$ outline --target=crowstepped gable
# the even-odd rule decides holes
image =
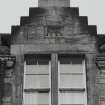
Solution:
[[[57,66],[57,55],[59,59],[59,54],[61,54],[84,55],[86,68],[86,90],[85,89],[81,89],[78,91],[85,91],[87,92],[87,97],[83,104],[86,105],[104,105],[105,101],[105,35],[103,35],[97,34],[97,27],[94,25],[88,25],[88,17],[86,16],[79,16],[79,8],[75,7],[69,7],[71,1],[67,0],[39,0],[38,5],[40,6],[36,7],[33,7],[29,8],[29,16],[21,16],[20,21],[20,25],[13,25],[11,28],[11,34],[4,33],[0,34],[0,65],[2,69],[1,68],[0,75],[0,105],[26,105],[23,98],[24,94],[24,60],[25,61],[27,57],[25,56],[29,56],[32,54],[40,55],[41,54],[51,54],[52,64],[51,69],[55,70],[55,73],[58,70],[56,64]],[[58,105],[58,96],[57,91],[56,93],[58,87],[57,78],[52,76],[52,81],[51,79],[52,84],[51,91],[52,92],[51,99],[51,105]],[[8,61],[13,61],[13,67],[12,65],[11,67],[12,63],[8,63]],[[70,89],[68,90],[71,91],[75,91],[76,90]],[[50,91],[46,89],[42,91]],[[33,91],[40,91],[37,89]],[[52,74],[54,71],[52,70]],[[25,92],[27,92],[26,88]]]

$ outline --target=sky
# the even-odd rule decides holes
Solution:
[[[29,14],[29,7],[37,7],[38,5],[38,1],[36,0],[0,0],[0,33],[10,33],[11,31],[11,26],[14,25],[19,25],[20,23],[20,17],[23,16],[28,16]],[[105,0],[70,0],[70,6],[73,7],[79,7],[79,10],[80,16],[88,16],[88,24],[91,25],[97,25],[97,33],[100,34],[105,34],[105,29],[104,31],[105,25]]]

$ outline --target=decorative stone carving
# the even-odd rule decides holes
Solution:
[[[58,37],[62,37],[63,36],[62,29],[63,31],[63,27],[59,26],[48,26],[47,29],[47,36],[50,37],[54,38]]]
[[[24,35],[25,39],[28,40],[32,40],[37,39],[41,37],[44,37],[44,32],[45,34],[44,27],[42,26],[29,26],[28,28],[27,26],[27,31]]]
[[[105,69],[105,55],[100,55],[96,57],[96,63],[97,67],[101,70]]]
[[[10,50],[7,46],[0,46],[0,54],[9,54]]]
[[[105,52],[105,44],[102,45],[98,48],[103,51],[104,50]]]

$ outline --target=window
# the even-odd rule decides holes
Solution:
[[[85,65],[85,61],[84,61],[82,56],[78,55],[59,55],[58,68],[59,74],[58,78],[59,76],[59,101],[60,105],[86,105],[87,101],[86,103],[86,80]]]
[[[84,105],[84,96],[82,92],[77,92],[73,91],[75,92],[69,91],[61,91],[60,94],[59,98],[60,96],[60,104],[63,105]]]
[[[61,54],[63,55],[58,55],[58,63],[55,63],[55,62],[51,64],[50,62],[51,60],[50,55],[37,54],[35,55],[31,54],[33,55],[27,55],[25,56],[24,71],[24,84],[23,101],[23,105],[51,105],[51,101],[53,100],[54,102],[54,98],[56,95],[56,100],[58,97],[58,100],[57,100],[59,104],[57,105],[87,105],[87,96],[86,83],[86,79],[85,62],[84,57],[80,55],[73,55],[65,54],[67,55]],[[57,67],[59,68],[54,70],[53,69],[55,68],[50,65]],[[57,55],[55,58],[55,61],[57,61]],[[52,55],[53,59],[52,61],[54,61],[54,55],[53,57]],[[57,86],[53,85],[54,82]],[[59,92],[54,92],[57,90]],[[54,74],[57,73],[58,73],[58,75]],[[52,67],[52,72],[51,70]],[[52,76],[52,81],[51,79]],[[52,89],[51,87],[52,85]],[[58,67],[57,65],[58,64]],[[56,81],[58,82],[55,82]]]
[[[22,105],[49,105],[50,101],[50,56],[48,55],[28,55],[25,57],[24,72],[24,89],[23,98],[24,98],[23,102],[24,104]]]
[[[99,100],[97,101],[99,101],[99,105],[105,105],[105,97],[103,96],[99,96]]]

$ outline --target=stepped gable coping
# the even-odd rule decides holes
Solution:
[[[20,25],[15,25],[11,26],[11,35],[16,34],[20,29]]]
[[[37,16],[37,14],[42,14],[46,12],[47,7],[45,8],[44,8],[36,7],[38,8],[34,7],[30,7],[29,10],[29,17]]]
[[[105,54],[100,54],[96,56],[96,64],[99,70],[105,70]]]
[[[88,25],[88,17],[86,16],[79,16],[80,23],[82,23],[84,25]]]
[[[88,32],[92,35],[97,35],[97,26],[95,25],[88,25]]]
[[[29,23],[30,19],[30,17],[28,16],[21,16],[20,19],[20,26],[24,26],[24,25]]]
[[[29,17],[32,18],[30,17],[40,16],[44,16],[45,14],[45,16],[49,14],[46,14],[46,12],[47,10],[55,8],[55,9],[59,9],[63,10],[63,8],[66,12],[70,13],[69,12],[74,16],[79,16],[79,8],[77,7],[37,7],[39,8],[30,7],[29,10]]]
[[[105,34],[98,34],[97,37],[97,42],[98,48],[100,52],[105,52]]]
[[[1,39],[0,40],[1,40],[0,44],[3,46],[8,46],[9,48],[10,44],[10,41],[11,33],[0,33]]]

